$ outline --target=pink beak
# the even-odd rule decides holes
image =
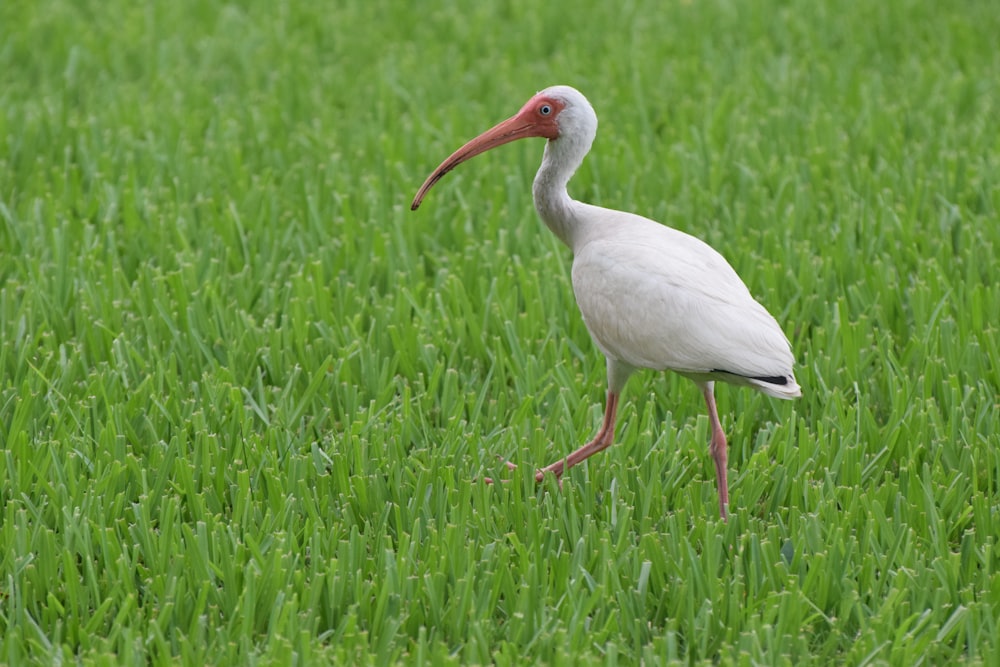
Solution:
[[[516,115],[502,122],[473,139],[460,148],[440,164],[427,178],[415,196],[410,210],[416,210],[431,187],[435,184],[447,173],[465,161],[488,150],[519,139],[533,137],[543,137],[551,140],[558,137],[558,126],[555,121],[555,113],[544,117],[538,115],[536,111],[537,100],[534,96]]]

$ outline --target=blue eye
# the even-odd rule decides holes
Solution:
[[[548,104],[543,104],[539,109],[539,113],[544,116],[547,116],[551,114],[552,110],[551,106]]]

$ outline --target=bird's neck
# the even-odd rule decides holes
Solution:
[[[582,160],[582,155],[577,159],[569,159],[557,142],[547,142],[542,162],[533,182],[533,196],[536,209],[539,215],[552,232],[565,244],[572,249],[578,230],[578,218],[574,213],[576,202],[568,195],[567,184]]]

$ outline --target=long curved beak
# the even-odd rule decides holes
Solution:
[[[518,114],[502,122],[465,144],[439,165],[427,178],[416,194],[411,205],[411,210],[416,210],[431,187],[435,184],[447,173],[465,161],[495,147],[523,138],[534,137],[554,138],[550,125],[537,123],[522,110]]]

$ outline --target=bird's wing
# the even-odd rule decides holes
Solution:
[[[748,377],[791,376],[793,361],[789,343],[777,322],[753,297],[734,270],[719,253],[698,239],[647,220],[652,225],[628,226],[592,239],[576,252],[572,274],[574,289],[583,318],[598,346],[610,357],[636,367],[673,370],[693,374],[723,372]]]

